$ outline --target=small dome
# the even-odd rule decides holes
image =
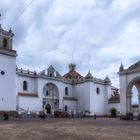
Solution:
[[[106,83],[110,83],[111,81],[108,76],[108,74],[104,80]]]
[[[90,74],[90,70],[85,77],[85,79],[93,79],[93,77],[91,73]]]

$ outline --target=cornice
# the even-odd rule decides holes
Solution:
[[[0,47],[0,54],[6,55],[10,56],[15,57],[17,56],[17,52],[14,50],[7,49]]]

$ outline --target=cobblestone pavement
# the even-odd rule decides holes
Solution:
[[[92,118],[85,118],[79,119],[81,118],[61,119],[50,118],[45,120],[33,119],[21,119],[4,121],[0,120],[0,140],[140,140],[140,121],[123,121],[118,119],[106,118],[97,118],[97,121]]]

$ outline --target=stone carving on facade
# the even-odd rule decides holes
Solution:
[[[120,95],[117,93],[113,93],[109,99],[108,101],[111,102],[120,102]]]

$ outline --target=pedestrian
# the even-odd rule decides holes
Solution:
[[[9,115],[8,114],[4,112],[3,117],[4,120],[8,120],[9,119]]]
[[[94,118],[96,121],[96,114],[94,114]]]

